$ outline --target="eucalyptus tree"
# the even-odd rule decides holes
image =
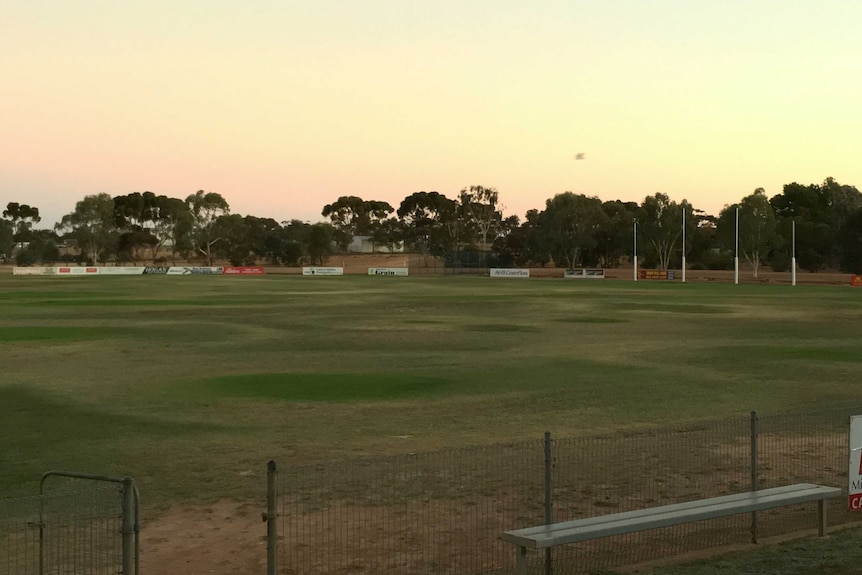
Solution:
[[[736,238],[736,209],[739,208],[739,215],[738,236],[740,253],[752,268],[754,277],[758,278],[759,269],[769,253],[780,243],[774,212],[763,188],[757,188],[753,193],[745,197],[737,204],[725,207],[720,214],[717,223],[717,230],[726,247],[735,246]]]
[[[683,230],[682,215],[685,210],[687,234],[695,229],[694,209],[685,199],[680,203],[671,200],[667,194],[657,193],[645,198],[639,211],[638,232],[645,239],[647,260],[653,260],[660,269],[669,269],[676,255],[681,252]]]
[[[199,190],[194,194],[190,195],[186,198],[185,202],[191,215],[191,238],[193,247],[198,254],[204,257],[209,265],[213,265],[215,255],[214,246],[223,239],[219,234],[220,230],[215,225],[219,217],[230,214],[229,203],[218,193]]]
[[[549,253],[557,265],[563,264],[570,269],[584,265],[585,257],[598,246],[598,234],[602,226],[606,225],[608,217],[602,210],[601,199],[567,191],[547,200],[545,210],[538,215],[538,223]]]
[[[470,242],[478,241],[481,251],[486,252],[490,244],[496,237],[501,228],[503,219],[501,210],[498,204],[499,200],[499,194],[495,188],[488,188],[481,186],[471,186],[461,190],[459,197],[460,203],[458,207],[465,229],[470,235]]]
[[[12,223],[4,219],[0,219],[0,260],[7,261],[11,259],[13,250],[15,246],[14,235],[14,228]]]
[[[9,202],[4,210],[2,214],[3,218],[8,219],[12,226],[15,242],[22,244],[29,241],[33,224],[41,221],[39,208],[25,204],[20,204],[16,202]]]
[[[454,250],[458,241],[460,225],[458,218],[458,203],[435,191],[430,192],[420,191],[407,196],[401,203],[396,213],[403,225],[404,241],[410,248],[424,255],[442,256]]]
[[[103,193],[92,195],[88,195],[76,203],[75,211],[63,216],[61,220],[55,227],[58,233],[62,233],[76,242],[83,258],[94,263],[104,260],[107,254],[117,249],[118,237],[114,211],[114,199],[108,194]]]
[[[387,202],[374,200],[366,201],[356,196],[341,196],[334,203],[325,205],[321,213],[324,217],[328,217],[337,232],[335,239],[342,250],[346,252],[355,235],[374,235],[380,225],[396,210]]]

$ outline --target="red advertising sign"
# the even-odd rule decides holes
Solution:
[[[862,275],[852,275],[851,278],[851,282],[850,282],[852,286],[862,287]]]
[[[232,267],[225,267],[223,273],[226,275],[264,275],[264,268],[259,266],[234,266]]]

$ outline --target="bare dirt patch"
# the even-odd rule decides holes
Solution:
[[[229,575],[251,573],[264,573],[266,564],[266,525],[262,520],[258,506],[254,504],[231,501],[220,501],[212,504],[175,505],[152,519],[142,521],[141,532],[141,572],[151,574],[218,575]]]

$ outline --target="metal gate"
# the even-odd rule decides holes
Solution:
[[[128,477],[116,477],[57,471],[51,471],[42,476],[39,496],[0,500],[0,575],[138,575],[139,536],[138,513],[139,495],[133,480]]]

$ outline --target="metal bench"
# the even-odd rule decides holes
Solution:
[[[510,531],[502,534],[502,540],[518,546],[516,569],[516,575],[527,575],[527,549],[546,549],[555,546],[664,527],[740,514],[796,504],[817,501],[819,513],[819,536],[824,536],[826,531],[826,512],[825,499],[842,495],[842,489],[806,483],[748,492],[652,508],[594,517]]]

